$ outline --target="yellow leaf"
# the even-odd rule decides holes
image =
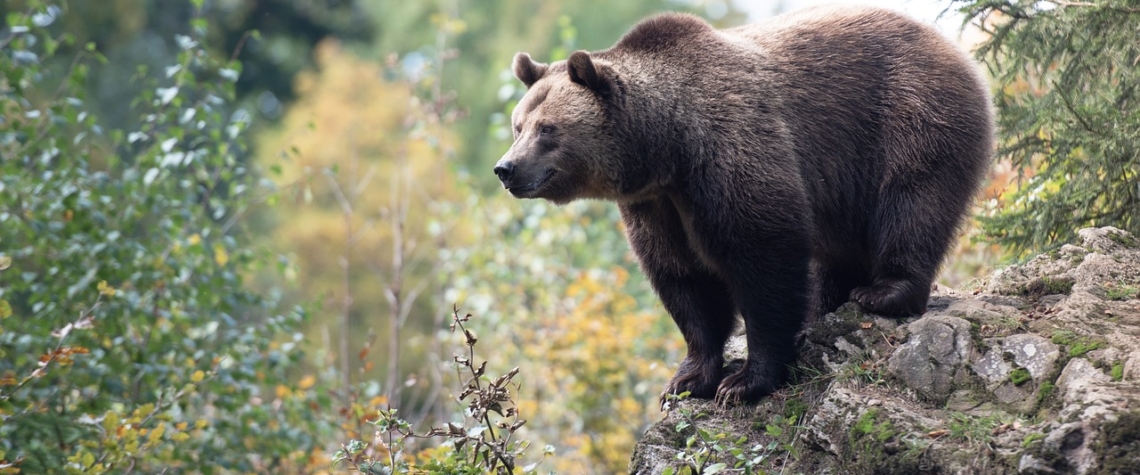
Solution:
[[[228,253],[222,244],[218,244],[214,246],[214,259],[216,263],[220,266],[224,266],[228,263],[229,257]]]
[[[3,299],[0,299],[0,319],[7,318],[12,315],[12,309],[9,302]]]
[[[198,233],[192,235],[188,238],[188,242],[191,246],[198,245],[201,241],[201,237]]]
[[[97,288],[101,295],[110,297],[115,295],[116,289],[111,286],[104,280],[98,283]]]
[[[177,431],[178,430],[181,431],[186,429],[188,425],[188,423],[184,421],[183,421],[176,423],[175,427]]]
[[[201,370],[197,370],[192,374],[191,379],[192,382],[197,383],[203,380],[205,376],[205,373]]]
[[[95,462],[95,458],[93,453],[89,452],[84,452],[81,457],[81,465],[85,468],[90,468]]]
[[[0,255],[0,270],[4,270],[11,266],[12,260],[11,256],[4,255]]]
[[[147,435],[148,439],[148,443],[152,444],[159,440],[162,436],[165,430],[165,424],[159,424]]]
[[[204,419],[200,419],[195,422],[195,426],[197,429],[201,429],[205,428],[208,424],[208,423],[209,422]]]
[[[105,431],[109,434],[115,434],[119,426],[119,417],[118,413],[109,411],[105,414],[104,419],[102,424]]]
[[[298,386],[299,389],[304,390],[311,389],[309,388],[313,387],[316,381],[314,376],[310,375],[306,375],[299,381]]]
[[[381,406],[387,404],[387,397],[384,395],[380,395],[372,398],[369,402],[369,406]]]
[[[172,440],[176,442],[183,442],[189,439],[190,435],[184,432],[181,432],[176,434],[172,436]]]
[[[128,423],[137,425],[141,422],[144,417],[154,410],[154,403],[148,403],[140,406],[133,411]]]
[[[285,398],[289,396],[290,392],[289,388],[283,385],[277,385],[275,393],[278,398]]]

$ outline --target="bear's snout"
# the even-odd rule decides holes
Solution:
[[[551,198],[542,194],[542,190],[556,173],[554,168],[528,162],[518,163],[505,157],[497,163],[493,170],[505,188],[516,198]]]
[[[500,160],[495,166],[493,170],[503,184],[506,184],[514,174],[515,166],[513,162],[506,160]]]

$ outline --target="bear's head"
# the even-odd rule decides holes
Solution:
[[[561,204],[580,198],[614,199],[618,197],[616,182],[621,162],[621,146],[614,136],[614,128],[610,122],[609,104],[616,89],[616,75],[608,64],[584,51],[576,51],[566,60],[547,65],[533,61],[526,53],[516,54],[513,64],[514,75],[529,88],[512,113],[514,141],[510,149],[495,166],[494,171],[506,189],[516,198],[542,198]]]

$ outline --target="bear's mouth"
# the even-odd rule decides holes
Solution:
[[[524,185],[512,187],[508,188],[508,191],[517,198],[527,198],[552,178],[555,174],[557,170],[550,169],[540,178]]]

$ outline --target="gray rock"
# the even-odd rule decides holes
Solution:
[[[1016,334],[1005,338],[1002,344],[1003,351],[1012,355],[1014,364],[1027,370],[1034,380],[1038,381],[1054,372],[1055,364],[1060,355],[1059,347],[1048,339],[1035,334]]]
[[[919,394],[928,399],[936,401],[945,401],[953,390],[953,384],[973,351],[973,345],[969,335],[970,323],[957,317],[935,315],[922,318],[908,325],[907,330],[910,334],[906,343],[899,347],[889,359],[888,364],[889,372]]]
[[[1030,454],[1023,454],[1019,462],[1018,469],[1018,474],[1031,475],[1047,475],[1058,474],[1059,472],[1051,467],[1044,461]]]
[[[1018,412],[1027,413],[1032,411],[1040,385],[1043,379],[1053,374],[1056,361],[1061,355],[1059,347],[1046,338],[1033,334],[1017,334],[1006,337],[986,340],[990,348],[982,357],[973,363],[971,369],[986,382],[987,387],[999,402]],[[1029,375],[1032,381],[1014,380],[1013,372],[1017,369],[1024,369]]]
[[[822,318],[805,330],[798,381],[755,405],[721,408],[706,400],[683,401],[647,432],[636,447],[629,471],[640,474],[658,474],[677,464],[694,427],[677,430],[681,410],[699,416],[693,424],[711,434],[726,433],[721,451],[712,450],[713,460],[735,466],[730,447],[749,451],[758,447],[764,456],[759,468],[769,473],[796,474],[888,475],[1071,474],[1126,473],[1139,465],[1140,441],[1126,440],[1140,423],[1140,299],[1112,296],[1106,289],[1140,286],[1140,241],[1117,229],[1081,230],[1081,242],[995,273],[978,296],[939,287],[932,296],[929,313],[917,319],[890,320],[863,314],[851,303]],[[737,335],[727,359],[741,358],[745,342]],[[1017,386],[1010,381],[1011,373],[1021,368],[1031,377]],[[803,416],[793,427],[783,418],[794,412]],[[1057,362],[1069,358],[1061,372]],[[743,444],[727,443],[745,437]]]

